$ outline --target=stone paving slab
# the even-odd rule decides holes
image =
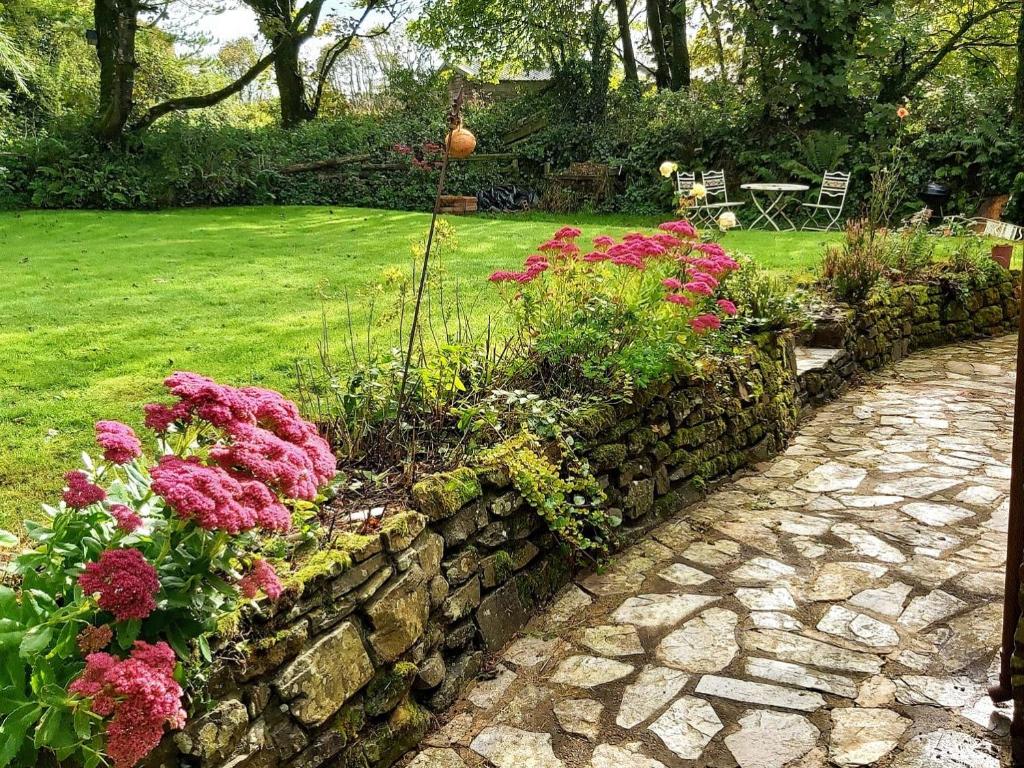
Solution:
[[[1000,627],[1016,339],[1006,338],[921,352],[812,414],[783,455],[736,477],[614,559],[604,573],[581,576],[497,658],[498,680],[482,681],[456,705],[422,751],[406,759],[414,768],[806,768],[877,766],[884,768],[1000,768],[1009,764],[1008,708],[991,704],[984,692],[995,676]]]

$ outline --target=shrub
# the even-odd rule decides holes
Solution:
[[[199,660],[212,661],[208,637],[217,630],[218,620],[235,612],[242,600],[256,598],[260,591],[275,600],[283,589],[275,570],[260,554],[260,535],[283,533],[308,514],[335,473],[335,458],[314,427],[301,419],[295,406],[274,392],[255,388],[235,389],[194,374],[177,373],[165,382],[178,402],[147,406],[146,424],[157,433],[157,459],[146,460],[141,442],[130,427],[116,422],[99,422],[95,429],[103,458],[65,476],[67,485],[59,505],[46,507],[46,523],[24,522],[32,548],[13,559],[13,572],[21,579],[16,588],[0,586],[0,764],[36,765],[41,751],[91,768],[109,760],[118,768],[133,766],[156,746],[167,729],[181,728],[186,720],[183,684],[194,682]]]
[[[740,259],[741,268],[730,274],[725,282],[725,287],[738,309],[735,320],[744,330],[755,331],[771,330],[778,331],[799,325],[805,318],[805,313],[799,298],[790,290],[790,286],[779,277],[767,271],[750,258]]]
[[[594,249],[584,255],[576,242],[581,232],[567,226],[527,258],[522,272],[498,271],[489,279],[500,286],[517,319],[519,329],[534,354],[540,380],[569,391],[599,382],[602,390],[619,386],[624,376],[641,387],[675,370],[697,349],[701,336],[720,327],[722,316],[736,313],[733,303],[720,294],[720,278],[740,267],[718,244],[700,242],[695,229],[685,220],[662,224],[658,234],[629,233],[620,243],[605,235],[594,239]]]

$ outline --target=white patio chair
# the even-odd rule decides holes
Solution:
[[[724,170],[702,172],[702,182],[706,193],[704,198],[696,201],[694,216],[698,223],[710,226],[716,226],[722,213],[744,206],[744,202],[729,202]]]
[[[803,231],[830,231],[834,226],[837,230],[842,228],[841,218],[850,184],[851,174],[839,172],[825,172],[817,202],[813,203],[803,203],[802,207],[811,211],[802,227]]]
[[[676,171],[675,176],[677,193],[682,197],[689,197],[695,183],[695,174],[691,172]]]

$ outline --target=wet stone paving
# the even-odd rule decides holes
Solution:
[[[992,705],[985,690],[995,680],[1000,632],[1013,390],[1014,337],[923,352],[876,376],[808,417],[784,454],[735,477],[612,560],[603,573],[580,577],[499,656],[488,678],[477,682],[407,763],[415,768],[690,768],[804,768],[862,766],[901,768],[996,768],[1008,764],[1009,707]]]

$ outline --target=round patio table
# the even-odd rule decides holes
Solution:
[[[798,229],[785,213],[785,203],[788,197],[794,193],[805,192],[809,190],[809,186],[801,184],[783,183],[750,183],[741,185],[741,189],[750,191],[754,204],[761,214],[750,227],[755,228],[763,221],[777,231],[783,231],[777,221],[777,217],[781,217],[789,226],[787,231],[793,231]]]

